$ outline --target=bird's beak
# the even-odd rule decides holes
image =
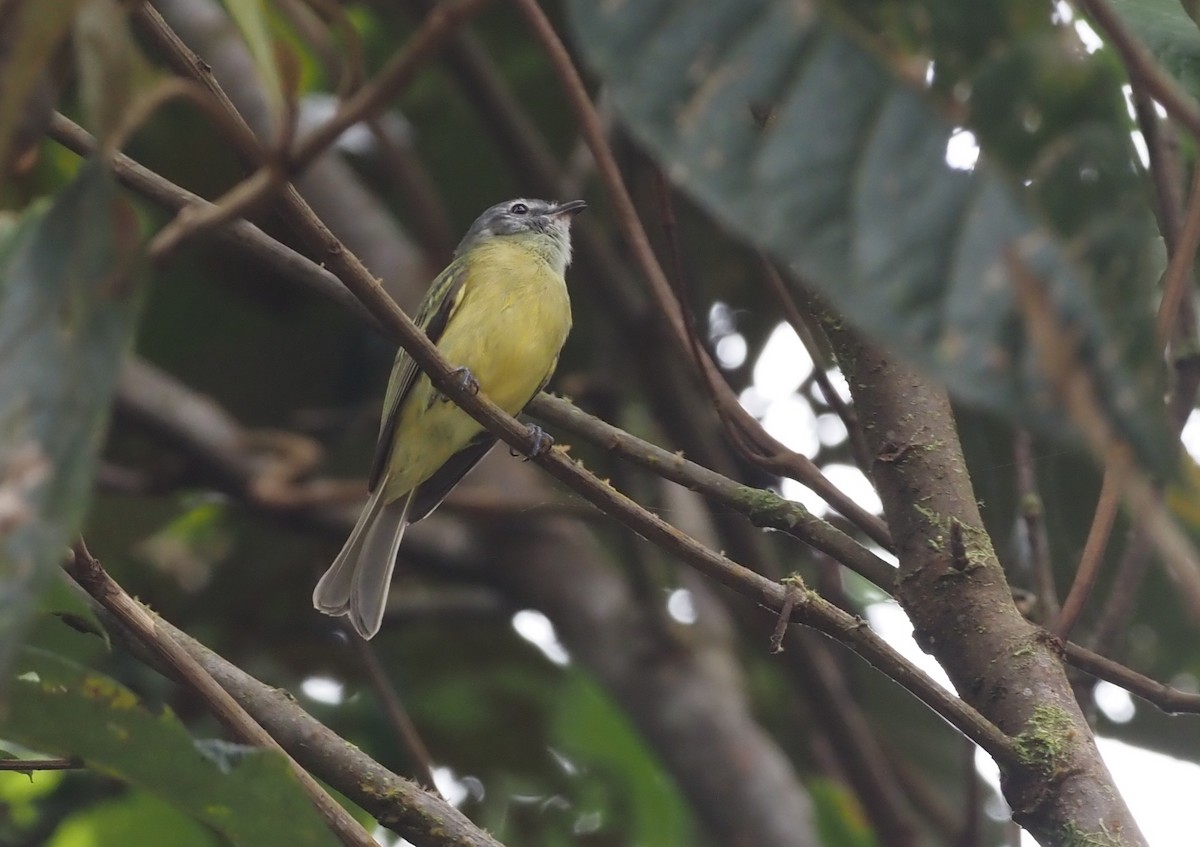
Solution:
[[[587,203],[583,200],[575,200],[557,204],[555,209],[550,215],[557,217],[565,215],[573,216],[587,208]]]

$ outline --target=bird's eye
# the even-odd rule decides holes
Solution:
[[[515,203],[510,208],[510,213],[517,215],[524,215],[528,213],[528,207],[522,203]]]

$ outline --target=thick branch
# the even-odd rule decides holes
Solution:
[[[843,320],[801,289],[797,294],[821,318],[847,376],[874,457],[873,474],[897,548],[901,566],[896,596],[914,623],[914,637],[940,662],[963,697],[1018,741],[1022,756],[1002,765],[1003,787],[1015,819],[1045,844],[1062,843],[1066,832],[1116,835],[1122,844],[1146,844],[1113,783],[1050,640],[1020,615],[980,517],[947,394],[912,368],[859,337]]]

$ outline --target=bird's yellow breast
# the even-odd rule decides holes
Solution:
[[[452,365],[468,368],[478,381],[481,391],[509,414],[516,415],[551,375],[572,323],[564,276],[538,252],[513,239],[497,239],[472,248],[462,297],[436,346]],[[480,425],[452,403],[438,398],[427,377],[420,377],[401,409],[385,485],[385,498],[391,502],[430,477],[481,430]]]

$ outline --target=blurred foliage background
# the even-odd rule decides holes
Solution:
[[[311,609],[310,593],[355,516],[394,347],[343,308],[210,235],[191,240],[167,260],[133,271],[118,298],[82,308],[107,333],[101,346],[32,346],[37,327],[14,294],[28,267],[8,252],[22,226],[38,229],[74,275],[99,284],[119,261],[86,273],[89,228],[103,244],[148,238],[171,218],[163,209],[88,174],[81,158],[43,135],[53,107],[172,182],[214,199],[248,172],[221,122],[189,96],[171,98],[131,130],[118,116],[171,74],[132,2],[64,2],[34,27],[30,1],[0,5],[0,70],[39,68],[23,104],[0,98],[0,122],[12,165],[0,186],[5,295],[0,336],[8,408],[38,385],[67,385],[46,414],[70,422],[61,443],[81,456],[77,476],[56,480],[63,509],[27,544],[56,559],[79,528],[112,577],[166,619],[256,678],[293,693],[302,707],[396,773],[427,781],[505,845],[739,845],[756,808],[795,845],[998,844],[1011,837],[999,797],[976,773],[972,746],[911,696],[843,648],[812,634],[779,657],[767,650],[772,620],[597,514],[499,447],[435,515],[407,536],[387,621],[368,649]],[[824,345],[801,345],[769,283],[760,250],[805,271],[859,325],[912,356],[957,391],[959,428],[986,523],[1014,588],[1036,596],[1014,443],[1028,428],[1057,590],[1066,593],[1091,522],[1101,473],[1029,367],[1029,346],[1013,332],[1014,306],[978,284],[1001,238],[1037,234],[1050,246],[1029,260],[1057,281],[1052,295],[1090,343],[1083,367],[1100,387],[1100,406],[1152,474],[1176,480],[1169,502],[1190,536],[1197,535],[1195,480],[1173,474],[1151,314],[1164,253],[1147,171],[1129,139],[1138,129],[1122,95],[1126,69],[1107,45],[1085,51],[1077,11],[1062,3],[848,3],[767,43],[753,39],[798,12],[788,3],[630,3],[545,4],[587,73],[620,165],[661,257],[679,240],[681,297],[742,404],[870,508],[873,494],[817,375],[841,378]],[[589,199],[569,278],[576,324],[551,388],[612,423],[753,485],[800,493],[731,449],[690,362],[673,350],[627,254],[556,73],[513,5],[489,2],[373,121],[354,125],[296,186],[408,311],[478,211],[502,198],[546,194]],[[50,566],[33,579],[16,568],[19,532],[6,550],[0,630],[18,675],[84,692],[100,678],[128,725],[79,701],[52,712],[41,699],[12,689],[0,749],[15,755],[81,755],[87,769],[0,774],[0,844],[56,847],[302,843],[304,806],[277,760],[248,776],[230,752],[192,744],[224,732],[195,696],[61,615],[91,615]],[[331,117],[339,88],[384,66],[416,31],[432,0],[164,0],[152,4],[204,61],[263,138],[286,100],[307,128]],[[730,512],[560,432],[555,436],[598,475],[704,542],[784,573],[796,571],[842,607],[864,615],[886,595],[794,539],[749,528]],[[1101,581],[1076,634],[1145,674],[1194,692],[1200,667],[1193,624],[1164,570],[1149,567],[1124,612],[1111,577],[1128,548],[1121,518]],[[721,100],[697,101],[694,127],[675,120],[673,79],[726,80],[745,51],[797,93],[814,131],[760,140],[757,133],[802,121],[778,104],[750,99],[728,126],[702,114]],[[1174,0],[1113,2],[1187,94],[1195,93],[1200,34]],[[1100,734],[1200,762],[1197,722],[1164,715],[1139,700],[1127,714],[1095,708],[1090,677],[1078,676],[1078,692]],[[848,770],[834,728],[840,703],[864,717],[898,816],[888,824]],[[906,124],[878,155],[834,161],[877,128],[839,126],[865,96],[895,100]],[[238,774],[272,799],[239,794],[226,820],[210,819],[190,801]],[[303,505],[271,498],[253,485],[281,468],[281,486],[331,484]],[[268,233],[323,262],[267,202],[249,216]],[[806,38],[834,50],[846,78],[819,76]],[[948,142],[966,133],[984,149],[982,161],[948,162]],[[908,185],[945,185],[942,207],[912,206]],[[89,225],[55,236],[51,198]],[[390,696],[416,727],[429,761],[403,737]],[[1046,170],[1051,147],[1068,162],[1069,184]],[[69,185],[89,188],[92,206],[63,204]],[[384,844],[398,839],[356,810]],[[3,485],[19,484],[8,447]],[[812,224],[798,240],[786,224],[800,217]],[[117,374],[120,349],[137,361]],[[867,235],[846,248],[844,230]],[[135,743],[104,747],[112,733]]]

